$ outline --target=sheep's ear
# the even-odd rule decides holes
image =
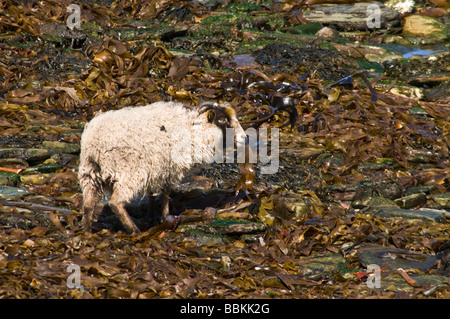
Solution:
[[[214,110],[208,110],[207,112],[207,116],[208,122],[212,123],[216,117],[216,114]]]

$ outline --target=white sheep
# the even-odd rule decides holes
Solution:
[[[128,107],[118,110],[101,113],[87,123],[81,138],[81,147],[79,171],[78,175],[83,196],[83,220],[85,230],[90,232],[96,206],[103,195],[110,194],[109,206],[130,233],[139,233],[139,230],[125,210],[125,205],[135,198],[155,194],[160,194],[162,206],[161,222],[169,216],[169,194],[199,159],[210,162],[215,153],[217,142],[224,138],[226,128],[233,128],[238,144],[245,141],[246,136],[236,117],[234,110],[230,107],[220,106],[216,103],[206,102],[195,109],[188,109],[180,103],[172,102],[157,102],[143,107]]]

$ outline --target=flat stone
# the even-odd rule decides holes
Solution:
[[[49,151],[47,149],[35,148],[0,148],[0,158],[19,158],[28,162],[39,162],[43,161],[51,156]]]
[[[444,223],[446,222],[446,218],[450,218],[450,212],[448,212],[443,210],[439,210],[423,208],[419,210],[405,209],[386,208],[382,208],[373,215],[384,218],[399,217],[409,219],[413,219],[430,220],[435,222]]]
[[[417,193],[419,194],[414,194],[410,195],[394,200],[394,201],[399,207],[404,209],[408,209],[421,205],[425,204],[427,201],[427,196],[423,193]]]
[[[338,265],[344,263],[345,265],[345,260],[343,256],[337,253],[330,253],[325,254],[321,256],[311,256],[298,259],[296,263],[303,269],[299,272],[303,275],[307,276],[323,274],[329,275],[331,273],[337,272]]]
[[[449,36],[449,27],[432,17],[425,16],[419,15],[411,15],[404,18],[403,23],[403,35],[408,36],[420,37],[425,38],[426,43],[433,43],[436,41],[441,41],[446,40]]]
[[[395,9],[390,8],[379,2],[372,2],[370,3],[336,4],[323,4],[311,5],[309,10],[303,12],[305,17],[309,22],[318,22],[324,25],[332,25],[345,30],[367,30],[368,26],[367,22],[371,11],[368,7],[370,5],[377,5],[380,11],[380,29],[390,29],[394,26],[400,24],[400,15]]]
[[[450,208],[450,193],[443,193],[439,194],[433,194],[428,196],[431,201],[432,201],[442,208]]]
[[[68,143],[56,141],[43,141],[43,146],[47,149],[57,152],[61,153],[78,154],[80,150],[80,146],[75,144]]]
[[[423,254],[407,250],[390,247],[374,246],[364,247],[358,250],[358,258],[361,264],[365,267],[369,265],[374,264],[391,270],[395,270],[399,268],[407,269],[412,268],[418,269],[424,271],[434,266],[438,258],[437,256]]]
[[[20,185],[20,176],[17,174],[13,172],[4,171],[0,171],[0,186],[17,186],[19,183]]]
[[[381,288],[385,290],[393,291],[397,291],[412,292],[415,288],[409,284],[398,274],[392,274],[389,276],[381,279]],[[414,280],[418,286],[427,287],[443,287],[450,284],[450,278],[444,276],[432,275],[422,275],[408,274],[410,278]]]
[[[1,186],[0,189],[0,199],[15,200],[21,199],[22,198],[29,194],[29,191],[25,188],[21,188],[6,186]]]

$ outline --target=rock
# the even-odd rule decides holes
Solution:
[[[384,208],[375,213],[375,215],[383,218],[400,217],[408,219],[412,219],[429,220],[436,222],[442,223],[446,223],[446,218],[450,218],[450,212],[445,211],[443,210],[439,210],[423,208],[420,210],[401,209],[389,208]]]
[[[390,199],[382,197],[370,197],[368,198],[364,198],[361,200],[357,200],[353,201],[351,206],[354,208],[363,208],[367,207],[370,208],[374,208],[374,209],[383,207],[392,208],[398,208],[398,206],[395,202]]]
[[[14,172],[0,171],[0,186],[17,186],[19,183],[20,185],[20,176]]]
[[[361,264],[365,267],[372,264],[387,268],[389,270],[394,270],[400,268],[406,269],[413,268],[424,271],[434,266],[438,259],[438,257],[434,255],[428,255],[415,252],[404,249],[400,249],[391,247],[373,246],[360,248],[358,251],[358,258]]]
[[[43,146],[48,149],[59,153],[63,153],[76,154],[80,152],[80,146],[75,144],[68,143],[56,141],[43,141]]]
[[[299,273],[304,276],[308,276],[312,278],[316,276],[321,277],[325,275],[329,275],[338,271],[338,265],[345,264],[345,260],[344,257],[337,253],[330,253],[325,254],[321,256],[316,256],[304,257],[296,260],[300,267]]]
[[[449,38],[449,27],[432,17],[417,15],[412,15],[404,18],[403,23],[403,30],[402,34],[405,36],[417,37],[421,38],[412,42],[417,42],[425,44],[429,44],[436,43],[443,41]]]
[[[36,163],[41,162],[50,157],[50,153],[47,149],[33,148],[2,148],[0,151],[0,158],[19,158],[28,162],[32,163]]]
[[[410,13],[413,11],[415,4],[414,0],[390,0],[386,2],[385,1],[385,5],[401,13]]]
[[[0,199],[13,200],[17,200],[21,199],[30,193],[29,192],[26,188],[21,188],[6,186],[1,186],[0,189]]]
[[[336,4],[324,4],[312,5],[309,10],[304,12],[304,17],[311,22],[319,22],[325,25],[331,25],[344,30],[366,30],[369,28],[368,23],[369,17],[372,11],[368,5],[377,5],[380,10],[380,29],[390,29],[400,24],[400,16],[397,11],[378,2],[372,2],[370,3]]]
[[[29,165],[27,162],[22,159],[18,158],[4,158],[0,159],[0,167],[2,167],[18,169],[26,167]]]
[[[407,196],[394,200],[394,201],[400,208],[409,209],[417,206],[424,205],[427,201],[427,196],[423,193],[417,193],[419,194],[414,194]]]
[[[385,290],[398,292],[399,291],[409,292],[410,293],[414,291],[414,287],[409,284],[398,274],[395,273],[381,279],[381,288]],[[433,287],[433,289],[446,286],[450,283],[450,279],[446,276],[430,275],[419,275],[409,274],[409,277],[416,282],[417,286],[426,287]]]
[[[390,93],[412,99],[420,100],[422,99],[424,95],[424,90],[421,88],[415,87],[413,86],[397,85],[395,86],[389,90]]]
[[[318,36],[328,38],[334,38],[339,36],[339,33],[333,29],[329,27],[323,27],[323,28],[318,31],[317,31],[315,35]]]
[[[199,230],[206,233],[218,234],[231,235],[236,235],[249,234],[261,232],[265,230],[266,228],[265,224],[256,222],[243,222],[228,220],[216,220],[210,223],[199,224],[195,227]]]
[[[27,175],[39,173],[50,173],[55,172],[60,169],[62,168],[62,166],[58,164],[41,164],[41,165],[30,167],[29,167],[22,171],[23,176],[24,175]]]
[[[443,208],[450,208],[450,193],[443,193],[441,194],[437,194],[429,195],[429,200],[430,200],[440,207]]]

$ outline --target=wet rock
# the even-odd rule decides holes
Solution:
[[[428,220],[441,223],[446,223],[446,218],[450,218],[450,213],[443,210],[439,210],[423,208],[419,210],[402,209],[388,208],[384,208],[375,213],[375,215],[383,218],[400,217],[408,219],[413,219]]]
[[[404,18],[403,23],[403,35],[406,36],[416,37],[420,38],[414,41],[419,43],[426,44],[438,43],[444,41],[449,38],[449,27],[432,17],[417,15],[412,15]]]
[[[385,5],[401,13],[410,13],[413,11],[415,4],[414,0],[390,0],[386,2],[385,1]]]
[[[374,183],[376,182],[366,181],[362,181],[354,184],[332,185],[328,185],[326,188],[327,193],[332,197],[338,200],[342,200],[353,201],[359,200],[359,201],[373,197],[382,197],[390,199],[395,199],[401,197],[403,190],[401,185],[394,181],[387,180]]]
[[[318,36],[328,38],[334,38],[339,36],[339,33],[335,30],[329,27],[323,27],[323,28],[316,32],[315,35]]]
[[[59,45],[65,46],[69,46],[74,49],[80,49],[83,45],[86,40],[86,36],[84,32],[76,28],[72,29],[68,28],[66,24],[48,23],[44,23],[40,28],[40,30],[45,37]]]
[[[60,153],[77,154],[80,150],[80,146],[75,144],[68,143],[56,141],[43,141],[43,146],[47,149]]]
[[[444,193],[440,194],[433,194],[428,196],[430,201],[431,201],[441,208],[450,208],[450,193]]]
[[[430,194],[430,192],[434,191],[437,187],[437,185],[423,185],[419,186],[412,186],[407,188],[405,192],[405,195],[410,195],[418,193]]]
[[[367,212],[373,209],[386,208],[398,208],[398,205],[393,201],[387,198],[381,197],[370,197],[368,198],[364,198],[360,200],[356,200],[352,202],[351,206],[354,208],[358,208],[359,209],[364,208],[368,208],[370,209],[364,211]]]
[[[29,194],[29,192],[26,188],[22,188],[6,186],[1,186],[0,189],[0,199],[13,200],[17,200],[21,199]]]
[[[438,259],[438,257],[433,255],[428,255],[415,252],[404,249],[399,249],[391,247],[369,246],[371,247],[364,247],[358,250],[358,258],[361,264],[365,267],[371,264],[375,264],[382,267],[392,270],[400,268],[406,269],[413,268],[424,271],[434,266]]]
[[[20,185],[20,176],[14,172],[0,171],[0,186],[17,186],[19,183]]]
[[[4,167],[14,169],[20,169],[28,166],[28,163],[25,161],[21,159],[17,158],[1,158],[0,161],[0,167]]]
[[[401,85],[397,85],[392,88],[391,88],[389,92],[397,95],[402,96],[407,98],[420,100],[423,98],[424,94],[424,90],[422,88],[411,86]]]
[[[331,25],[336,27],[340,30],[368,30],[368,3],[355,3],[353,4],[344,5],[336,4],[328,4],[312,5],[309,10],[304,12],[304,15],[307,20],[311,22],[319,22],[325,25]],[[369,4],[376,4],[380,10],[380,25],[381,29],[390,29],[400,24],[400,16],[397,11],[378,2],[372,2]]]
[[[62,168],[62,166],[58,164],[41,164],[41,165],[29,167],[23,170],[22,173],[24,175],[29,175],[39,173],[52,173]]]
[[[431,75],[432,74],[441,74],[447,70],[447,67],[450,63],[450,51],[444,51],[424,56],[414,56],[407,59],[403,58],[390,61],[383,62],[384,74],[389,76],[407,81],[412,76],[417,76],[421,74]]]
[[[396,199],[394,202],[401,208],[405,209],[409,209],[417,206],[424,205],[427,201],[427,196],[423,193],[417,193],[419,194],[414,194],[400,198]]]
[[[197,225],[197,229],[203,232],[217,234],[232,235],[236,235],[249,234],[256,233],[264,231],[266,227],[263,223],[251,222],[241,222],[229,220],[216,220],[210,223],[201,224]]]
[[[0,148],[0,158],[19,158],[26,161],[30,163],[36,163],[41,162],[50,157],[50,153],[47,149],[33,148]]]
[[[311,278],[317,277],[320,278],[327,275],[331,275],[337,271],[340,264],[345,263],[345,259],[339,254],[330,252],[323,255],[313,256],[301,258],[296,260],[300,267],[299,273],[305,276],[309,276]]]
[[[371,61],[380,61],[387,52],[387,50],[376,46],[371,46],[356,44],[341,44],[335,43],[337,44],[333,44],[338,51],[342,54],[348,56],[352,58],[359,59],[365,58]]]
[[[428,287],[432,287],[424,292],[432,295],[433,290],[435,290],[440,287],[445,287],[450,283],[450,279],[446,276],[430,275],[421,275],[409,274],[410,278],[415,281],[415,286]],[[394,273],[386,277],[382,277],[381,282],[381,289],[398,292],[400,291],[409,292],[414,292],[414,287],[406,282],[399,274]]]

